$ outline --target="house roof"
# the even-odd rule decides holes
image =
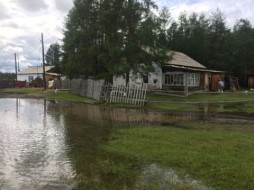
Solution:
[[[174,51],[172,51],[171,56],[172,54],[172,58],[168,63],[167,61],[166,65],[173,65],[185,67],[197,68],[202,69],[206,69],[206,67],[196,61],[183,53]]]
[[[29,66],[29,67],[17,73],[20,74],[42,74],[43,72],[43,67],[41,66]],[[53,66],[45,66],[45,72],[46,72],[52,69],[53,68],[55,67]]]

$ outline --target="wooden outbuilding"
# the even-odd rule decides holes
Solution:
[[[254,89],[254,74],[249,74],[248,77],[248,88],[250,89]]]

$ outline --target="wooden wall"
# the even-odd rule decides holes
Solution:
[[[248,78],[248,88],[254,88],[254,75],[249,75]]]
[[[209,86],[209,90],[212,91],[218,91],[218,84],[219,80],[224,78],[224,74],[220,73],[212,73],[210,77]]]

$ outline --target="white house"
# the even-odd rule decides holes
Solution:
[[[138,74],[133,74],[131,71],[130,76],[129,85],[138,85],[142,83],[142,82],[147,83],[149,88],[152,89],[157,88],[155,89],[160,89],[176,91],[192,91],[205,90],[209,90],[209,76],[218,71],[207,70],[205,66],[199,63],[183,53],[179,52],[171,51],[172,59],[168,62],[167,62],[161,67],[154,63],[155,72],[150,73],[146,76]],[[125,77],[113,77],[113,85],[125,85]]]
[[[43,76],[43,67],[41,66],[29,66],[29,67],[17,73],[17,80],[20,81],[27,81],[29,83],[36,78],[41,78],[42,80]],[[50,75],[49,74],[53,75],[57,75],[57,74],[52,72],[51,74],[50,71],[55,67],[53,66],[45,66],[45,71],[46,75]]]

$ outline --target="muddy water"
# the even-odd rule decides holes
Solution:
[[[75,189],[77,183],[81,181],[85,189],[110,189],[120,187],[125,187],[130,189],[135,180],[135,171],[128,170],[128,175],[123,176],[119,176],[119,170],[124,173],[126,165],[130,168],[140,169],[135,165],[129,166],[129,161],[122,158],[111,156],[101,150],[99,146],[107,141],[110,136],[118,127],[133,127],[137,125],[150,126],[155,124],[163,125],[172,124],[182,121],[205,120],[220,120],[227,121],[254,122],[249,118],[242,117],[237,118],[233,115],[223,115],[213,112],[211,115],[208,111],[196,112],[170,112],[150,111],[139,109],[111,109],[104,107],[83,104],[67,103],[51,101],[26,99],[0,99],[0,116],[0,189],[6,190],[27,189]],[[119,160],[120,158],[124,165],[115,165],[114,159]],[[105,169],[111,172],[102,173]]]

